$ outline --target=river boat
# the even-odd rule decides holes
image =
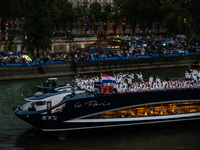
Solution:
[[[44,131],[55,132],[86,129],[119,127],[147,125],[164,124],[170,123],[171,124],[176,123],[180,124],[184,122],[189,122],[198,121],[200,118],[200,88],[190,88],[186,89],[166,90],[155,91],[151,91],[128,93],[121,94],[119,93],[92,93],[81,90],[77,90],[74,92],[62,90],[58,91],[52,91],[48,93],[38,93],[32,97],[25,97],[26,103],[18,107],[15,111],[15,115],[26,122]]]
[[[56,78],[48,78],[44,83],[43,81],[42,85],[38,85],[35,87],[39,89],[39,91],[44,92],[44,93],[49,91],[50,90],[60,91],[65,90],[70,91],[72,86],[69,84],[60,85],[58,86],[55,81],[58,79]]]
[[[36,88],[37,88],[41,91],[43,91],[41,92],[47,91],[53,88],[57,87],[57,85],[55,81],[58,79],[56,78],[48,78],[44,83],[43,81],[42,85],[37,85]]]

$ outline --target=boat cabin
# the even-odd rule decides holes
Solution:
[[[72,92],[70,91],[61,90],[59,91],[54,90],[53,92],[45,93],[45,94],[41,92],[36,92],[34,96],[24,98],[27,102],[19,108],[22,110],[29,111],[38,111],[47,109],[52,107],[62,102],[67,97],[71,98],[70,97],[72,96]],[[76,90],[76,92],[75,94],[85,93],[85,91],[81,90]],[[61,106],[55,110],[52,111],[59,111],[61,110],[60,107],[63,107],[65,106]]]

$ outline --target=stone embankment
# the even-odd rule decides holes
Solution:
[[[159,68],[163,68],[176,67],[187,66],[192,65],[195,61],[199,61],[199,55],[194,55],[192,56],[184,56],[168,57],[148,58],[120,60],[107,61],[85,62],[72,63],[62,64],[50,65],[40,66],[36,66],[14,67],[0,67],[0,80],[22,79],[34,78],[43,77],[50,77],[63,76],[79,74],[96,73],[116,71],[126,71],[146,69]]]
[[[4,80],[19,79],[40,78],[38,77],[54,77],[59,76],[74,75],[73,68],[72,70],[72,66],[69,62],[68,64],[60,64],[40,66],[34,66],[16,67],[0,67],[0,80]]]
[[[80,74],[92,73],[105,72],[117,71],[138,70],[144,69],[161,68],[178,67],[185,66],[189,66],[193,64],[197,61],[199,61],[199,55],[194,55],[192,56],[186,56],[166,57],[149,58],[137,59],[132,59],[120,60],[106,61],[102,61],[79,63],[74,63],[73,66],[74,72]]]

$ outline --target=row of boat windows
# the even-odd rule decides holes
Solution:
[[[135,108],[132,108],[120,110],[108,112],[84,118],[82,119],[93,119],[112,118],[125,118],[138,117],[157,116],[171,115],[180,114],[191,113],[200,112],[200,102],[186,102],[182,103],[172,103],[168,104],[152,105]]]
[[[29,109],[28,107],[28,111],[34,111],[39,110],[38,107],[42,107],[42,109],[51,108],[52,106],[51,101],[47,102],[45,101],[41,101],[39,102],[31,103]],[[63,104],[51,110],[50,113],[54,113],[62,111],[65,107],[66,105],[66,103]]]
[[[61,112],[65,107],[66,105],[66,103],[65,103],[61,105],[60,106],[55,108],[51,110],[51,113]]]

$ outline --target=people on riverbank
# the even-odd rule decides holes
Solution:
[[[25,64],[25,66],[28,65],[40,65],[44,63],[60,61],[64,61],[67,62],[68,60],[68,55],[66,54],[57,54],[51,55],[47,53],[42,54],[39,56],[34,55],[28,56],[26,53],[19,51],[15,52],[0,52],[0,66],[7,66],[7,64]],[[15,65],[18,66],[20,65]]]
[[[62,60],[66,62],[72,62],[93,61],[110,60],[119,59],[123,59],[144,58],[159,57],[164,56],[164,57],[180,55],[181,56],[193,54],[200,54],[200,48],[198,44],[196,44],[188,48],[186,41],[186,40],[178,38],[174,38],[161,35],[162,36],[140,36],[134,35],[136,36],[129,37],[125,36],[125,37],[121,36],[118,38],[129,40],[129,43],[126,50],[124,50],[117,48],[116,49],[108,48],[105,50],[102,49],[99,53],[97,50],[88,50],[83,52],[80,50],[81,51],[72,50],[71,53],[61,53],[53,54],[47,53],[41,54],[38,58],[36,55],[30,56],[32,62],[46,62],[53,61]],[[0,63],[25,63],[23,62],[27,60],[23,58],[24,54],[20,51],[16,51],[18,52],[0,52]]]
[[[26,59],[24,58],[22,53],[15,53],[11,52],[7,53],[1,52],[0,55],[0,63],[5,63],[3,64],[8,63],[22,63],[26,62]]]
[[[163,90],[173,90],[191,88],[200,88],[200,73],[197,69],[193,69],[188,72],[186,70],[186,74],[190,74],[190,78],[171,80],[168,81],[164,79],[161,79],[157,76],[155,80],[153,79],[153,75],[149,78],[150,79],[145,81],[143,80],[136,80],[132,79],[132,82],[127,83],[130,77],[129,73],[124,73],[120,72],[119,74],[114,74],[115,80],[116,78],[116,83],[112,83],[102,84],[101,88],[100,89],[101,93],[119,93],[138,92],[152,91]],[[98,77],[87,78],[89,79],[83,78],[77,78],[76,76],[76,82],[79,88],[88,91],[95,91],[94,83],[96,82],[100,82],[101,80],[99,77],[98,80],[94,80]],[[89,86],[91,88],[85,88],[85,85]],[[131,76],[133,76],[133,73],[131,73]]]
[[[138,36],[134,36],[131,38],[129,38],[129,45],[127,50],[123,51],[120,49],[114,49],[116,50],[111,49],[103,50],[99,53],[96,49],[90,50],[90,49],[86,51],[82,52],[75,52],[74,56],[73,57],[76,62],[85,61],[99,61],[103,60],[122,59],[139,58],[143,56],[148,57],[168,56],[175,55],[181,55],[185,54],[190,55],[190,53],[196,53],[200,52],[200,48],[196,45],[195,45],[190,48],[187,47],[187,44],[185,40],[179,38],[175,38],[162,36],[142,36],[144,37]],[[120,38],[123,39],[123,37]]]
[[[200,54],[200,48],[198,44],[192,45],[189,49],[186,42],[186,40],[178,38],[174,38],[161,35],[162,36],[139,36],[135,35],[135,36],[130,37],[124,36],[126,37],[120,36],[119,38],[128,40],[129,42],[126,50],[123,50],[119,48],[106,48],[106,50],[101,49],[101,51],[98,51],[94,49],[92,50],[90,49],[86,51],[82,52],[83,51],[70,50],[70,53],[59,53],[53,54],[49,53],[45,53],[41,54],[38,58],[36,55],[30,56],[31,62],[36,65],[40,65],[40,62],[48,62],[57,61],[72,62],[95,61],[123,59],[145,58],[162,57],[176,56],[195,55]],[[24,53],[21,51],[17,51],[15,52],[0,52],[0,66],[7,66],[3,64],[12,63],[18,64],[27,62],[27,59],[23,57]]]

